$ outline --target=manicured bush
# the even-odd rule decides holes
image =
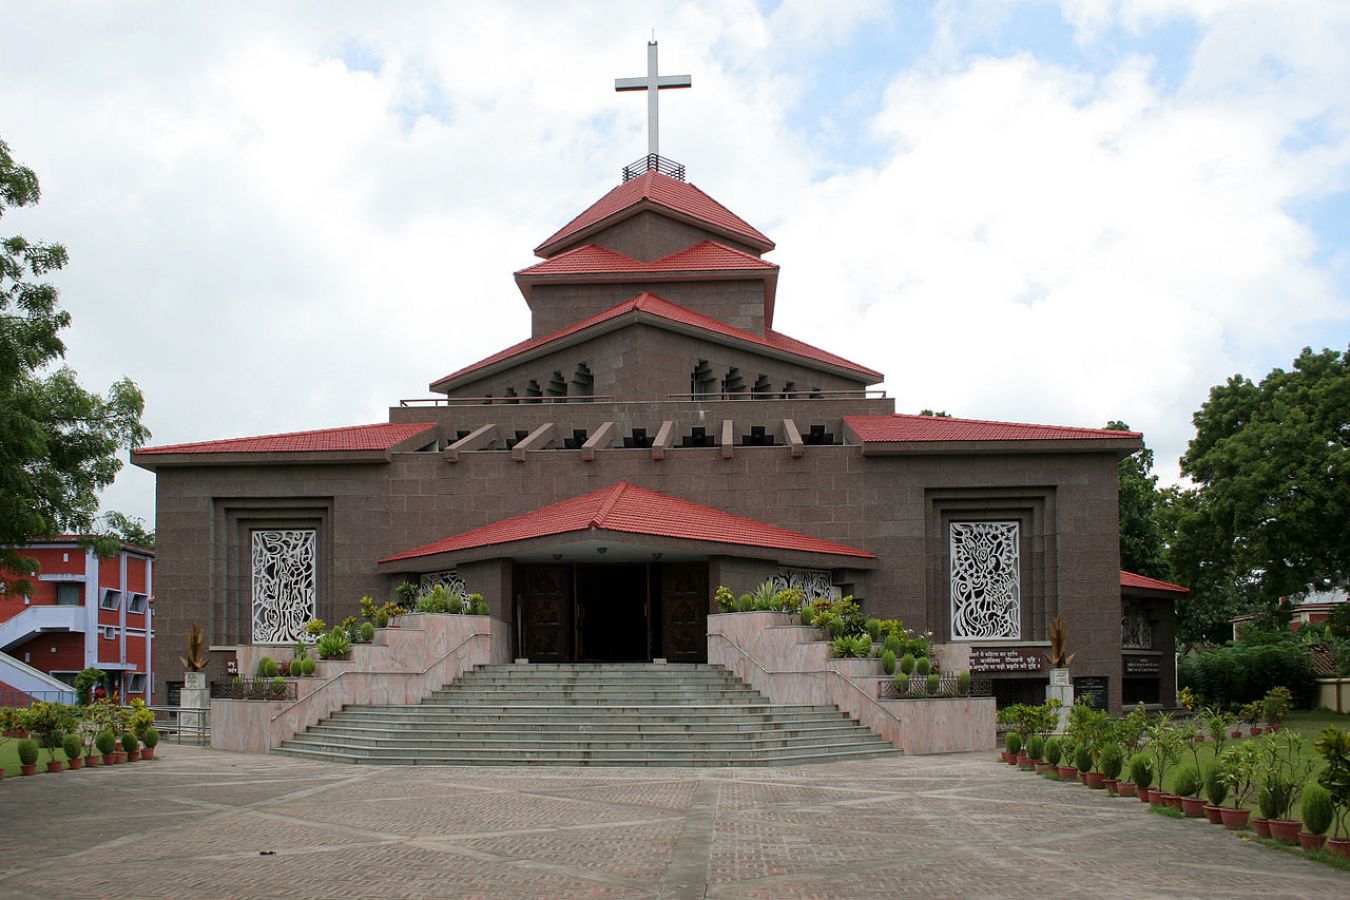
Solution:
[[[959,695],[964,696],[968,696],[971,691],[972,676],[968,670],[963,670],[957,674],[957,687]]]
[[[1045,742],[1041,735],[1037,734],[1032,734],[1028,739],[1026,745],[1027,756],[1032,759],[1037,760],[1041,760],[1043,755]]]
[[[902,697],[908,695],[910,688],[910,678],[906,673],[901,672],[894,675],[893,684],[896,695]]]
[[[1023,747],[1023,743],[1021,735],[1015,731],[1008,731],[1005,735],[1005,749],[1011,754],[1017,755]]]
[[[65,736],[62,743],[62,748],[66,755],[67,759],[74,759],[82,755],[82,743],[77,735],[70,734]]]
[[[95,745],[100,754],[109,755],[113,753],[116,746],[117,740],[114,734],[109,731],[103,731],[98,733],[95,739]]]
[[[258,662],[256,670],[258,677],[267,678],[275,677],[278,673],[278,666],[275,660],[268,656],[263,656]]]
[[[714,599],[719,613],[726,613],[733,612],[735,608],[735,596],[731,590],[724,585],[719,585],[715,592]]]
[[[894,633],[887,635],[884,641],[884,648],[899,656],[901,655],[905,642],[901,636]]]
[[[372,623],[368,621],[360,624],[360,633],[361,641],[367,643],[373,641],[376,629]]]
[[[1077,769],[1082,772],[1086,772],[1092,770],[1092,752],[1091,747],[1085,743],[1078,745],[1075,749],[1074,764]]]
[[[316,660],[306,657],[302,662],[304,670],[304,676],[311,676],[315,674],[317,666]]]
[[[937,693],[940,686],[940,676],[935,672],[928,674],[926,684],[928,694],[933,695]]]
[[[1278,800],[1275,794],[1267,786],[1263,785],[1259,790],[1258,795],[1258,806],[1261,818],[1270,819],[1278,817]]]
[[[135,734],[128,732],[124,732],[121,736],[120,740],[123,751],[127,753],[134,752],[138,746],[138,740]]]
[[[154,727],[147,729],[142,739],[142,742],[146,748],[154,749],[160,741],[160,734]]]
[[[1043,753],[1043,758],[1044,762],[1052,766],[1057,766],[1062,758],[1063,743],[1060,738],[1051,738],[1046,741]]]
[[[270,688],[273,695],[280,696],[285,693],[285,681],[282,677],[278,676],[272,679],[270,683]]]
[[[887,649],[883,651],[881,659],[884,673],[888,675],[894,675],[897,665],[896,654],[891,650]]]
[[[1318,784],[1312,784],[1305,789],[1302,800],[1301,811],[1303,830],[1311,834],[1320,835],[1325,833],[1332,824],[1335,811],[1331,794],[1326,788]]]
[[[1153,765],[1147,755],[1140,753],[1132,758],[1129,767],[1131,782],[1142,788],[1151,785],[1153,778]]]
[[[31,739],[25,739],[19,741],[16,747],[21,765],[30,766],[36,765],[38,758],[38,745],[36,741]]]
[[[1196,657],[1183,657],[1179,670],[1179,687],[1188,687],[1200,694],[1209,703],[1225,707],[1235,707],[1249,702],[1262,700],[1271,689],[1282,686],[1290,689],[1293,705],[1302,708],[1311,707],[1317,689],[1311,654],[1305,647],[1288,642],[1252,645],[1241,644],[1209,650]]]
[[[914,669],[916,674],[921,677],[926,677],[929,673],[931,669],[931,662],[928,656],[921,656],[916,659]]]
[[[881,637],[882,624],[880,620],[875,618],[868,618],[864,624],[864,629],[874,642],[880,641]]]
[[[469,614],[474,615],[491,615],[491,610],[490,606],[484,598],[478,594],[471,594],[469,598]]]
[[[816,610],[808,604],[802,607],[800,611],[800,621],[803,626],[808,626],[812,625],[816,614]]]
[[[1194,765],[1188,764],[1179,768],[1174,778],[1172,793],[1185,797],[1194,797],[1198,795],[1200,790],[1200,776]]]
[[[1222,806],[1228,794],[1228,786],[1222,776],[1222,771],[1217,764],[1212,764],[1206,767],[1204,774],[1204,784],[1206,797],[1212,806]]]
[[[905,653],[900,661],[900,671],[906,675],[909,675],[915,671],[916,661],[913,654]]]
[[[1114,741],[1109,741],[1101,749],[1098,760],[1098,768],[1104,777],[1110,779],[1118,779],[1124,764],[1124,758],[1121,746]]]
[[[749,593],[742,593],[737,599],[735,608],[737,612],[745,612],[754,611],[755,607],[755,599],[753,595]]]

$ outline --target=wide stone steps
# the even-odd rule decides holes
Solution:
[[[601,664],[553,665],[489,666],[470,673],[416,705],[372,705],[344,708],[283,745],[276,752],[313,759],[384,765],[726,766],[785,765],[861,758],[898,752],[833,706],[774,704],[724,670],[705,665]]]

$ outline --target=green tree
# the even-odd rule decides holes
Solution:
[[[67,349],[58,334],[71,323],[69,314],[58,307],[58,289],[41,278],[67,264],[67,251],[59,244],[31,243],[20,236],[0,239],[0,569],[21,577],[5,579],[4,592],[21,593],[31,589],[21,575],[36,569],[36,563],[19,552],[23,543],[61,531],[91,531],[98,507],[97,491],[111,483],[121,466],[118,448],[139,446],[150,435],[140,422],[144,399],[135,385],[125,378],[113,384],[105,396],[83,390],[71,369],[59,364]],[[39,181],[31,169],[15,163],[5,142],[0,139],[0,218],[7,209],[36,205],[40,196]]]
[[[1158,487],[1158,476],[1153,473],[1154,453],[1145,446],[1121,461],[1118,466],[1120,528],[1119,535],[1121,568],[1153,578],[1168,579],[1172,575],[1165,559],[1165,544],[1158,516],[1162,496]],[[1120,421],[1113,421],[1106,425],[1106,429],[1128,431],[1130,426]]]
[[[1314,589],[1345,588],[1350,571],[1350,353],[1305,348],[1288,371],[1276,368],[1257,384],[1239,374],[1211,389],[1209,398],[1194,417],[1196,435],[1181,460],[1182,472],[1193,479],[1195,488],[1171,492],[1166,517],[1175,536],[1168,553],[1175,574],[1192,588],[1191,608],[1183,607],[1182,632],[1222,641],[1218,620],[1240,611],[1262,612],[1283,597]]]

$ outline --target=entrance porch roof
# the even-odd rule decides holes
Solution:
[[[559,552],[578,546],[597,546],[610,538],[624,548],[639,547],[658,553],[664,547],[681,554],[734,555],[814,557],[832,561],[835,566],[870,568],[875,557],[867,551],[726,512],[621,481],[612,486],[454,535],[433,543],[394,554],[380,561],[382,571],[395,571],[402,567],[418,567],[432,556],[442,560],[519,555],[541,550],[544,545]]]

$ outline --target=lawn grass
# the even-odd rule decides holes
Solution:
[[[19,742],[18,739],[2,738],[0,742],[0,766],[5,770],[5,777],[16,777],[21,775],[17,746]],[[47,749],[39,749],[38,764],[39,773],[46,774],[46,762],[52,758],[61,761],[66,761],[67,757],[61,749],[56,748],[54,757],[49,757]]]

